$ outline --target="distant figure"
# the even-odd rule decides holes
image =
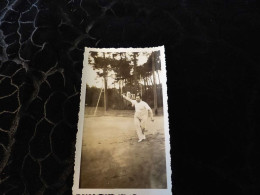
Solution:
[[[135,107],[134,122],[136,129],[137,134],[139,139],[138,142],[140,142],[145,139],[146,139],[144,132],[146,127],[146,123],[148,118],[148,110],[150,113],[151,121],[154,121],[153,117],[153,113],[152,110],[149,105],[145,102],[141,100],[141,98],[140,94],[137,94],[136,96],[136,100],[133,100],[128,97],[124,95],[122,95],[124,99],[125,99],[131,102],[133,107],[134,105]]]

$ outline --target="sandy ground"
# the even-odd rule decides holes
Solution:
[[[145,132],[147,139],[139,143],[136,141],[138,140],[134,126],[133,117],[102,116],[104,117],[86,117],[84,123],[83,141],[82,150],[81,167],[80,184],[80,188],[155,188],[153,189],[167,188],[166,173],[165,147],[163,125],[163,116],[155,117],[155,122],[148,121],[147,126],[147,132]]]

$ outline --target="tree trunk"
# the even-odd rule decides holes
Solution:
[[[123,90],[123,80],[119,80],[119,85],[121,98],[120,107],[122,110],[124,107],[124,98],[122,96],[123,92],[122,88]]]
[[[161,83],[160,78],[158,70],[156,71],[159,83],[160,86]]]
[[[122,83],[123,92],[124,90],[125,92],[126,94],[126,86],[125,88],[126,84],[126,79],[124,79]],[[123,99],[124,104],[124,108],[126,108],[127,103],[125,99]]]
[[[104,81],[104,110],[106,114],[107,108],[107,67],[104,67],[103,72],[104,70],[104,77],[103,75]],[[105,60],[105,54],[103,51],[103,57]]]
[[[134,57],[134,69],[133,73],[134,77],[134,94],[136,94],[138,90],[137,75],[137,61],[136,57],[137,53],[135,52],[133,53]]]
[[[144,76],[143,80],[144,84],[144,95],[146,95],[146,89],[147,91],[146,87],[147,89],[146,82],[146,78]]]
[[[156,116],[158,114],[157,107],[157,91],[156,87],[155,72],[155,59],[154,52],[150,55],[152,55],[152,68],[153,82],[153,86],[154,102],[154,110]]]
[[[158,70],[155,72],[157,73],[157,77],[159,82],[159,89],[158,94],[159,98],[158,99],[158,103],[159,107],[162,106],[162,87],[159,74]]]
[[[141,96],[141,98],[143,94],[143,90],[142,83],[140,83],[140,89]],[[142,81],[142,78],[140,74],[140,82]]]
[[[104,77],[104,110],[106,113],[107,109],[107,79],[105,75]]]

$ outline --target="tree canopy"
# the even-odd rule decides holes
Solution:
[[[98,77],[106,77],[109,73],[113,71],[116,76],[115,80],[117,81],[122,80],[126,83],[135,83],[134,78],[139,83],[141,79],[151,77],[152,73],[152,68],[153,64],[152,57],[154,54],[154,61],[155,71],[160,71],[161,69],[160,55],[160,51],[155,51],[150,53],[145,53],[148,57],[146,62],[140,65],[140,63],[134,68],[135,60],[138,61],[137,57],[139,56],[140,52],[135,52],[129,53],[131,52],[125,53],[127,52],[114,53],[104,52],[100,53],[96,52],[90,52],[89,64],[91,64],[94,70],[97,70]],[[134,74],[136,78],[133,77]]]

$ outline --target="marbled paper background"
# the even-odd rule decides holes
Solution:
[[[259,154],[259,98],[260,94],[259,75],[260,67],[259,43],[260,25],[259,2],[252,0],[217,0],[203,1],[183,0],[163,0],[159,1],[143,0],[54,0],[0,0],[0,181],[0,194],[70,194],[73,181],[74,154],[79,104],[79,97],[84,46],[95,47],[141,47],[165,45],[168,74],[170,123],[172,143],[173,190],[175,194],[230,194],[257,195],[260,191],[259,164],[257,158]]]

